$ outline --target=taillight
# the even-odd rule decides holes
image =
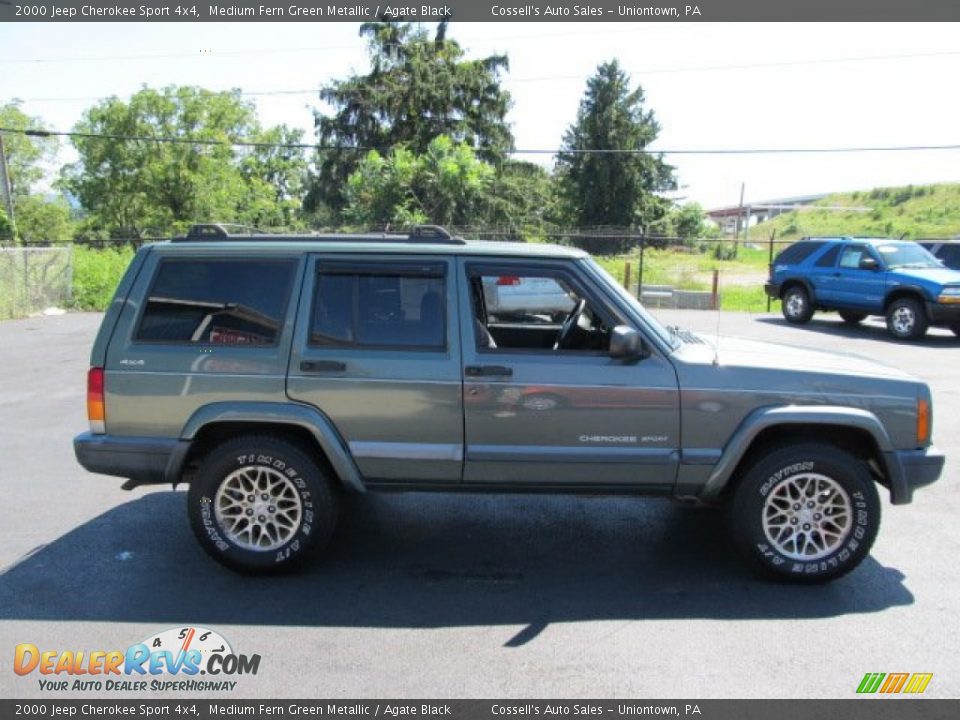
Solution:
[[[931,420],[930,404],[928,400],[924,399],[919,399],[917,406],[917,443],[922,446],[927,444],[930,440]]]
[[[502,276],[497,279],[496,285],[501,286],[515,286],[519,285],[521,281],[520,277],[514,276]]]
[[[89,369],[87,380],[87,413],[91,432],[101,434],[105,433],[105,408],[104,385],[104,368],[94,367]]]

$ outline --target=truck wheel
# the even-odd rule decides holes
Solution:
[[[924,336],[929,325],[926,315],[925,309],[919,300],[909,297],[902,297],[893,301],[887,310],[886,321],[888,331],[895,339],[914,340]]]
[[[867,317],[866,313],[862,313],[850,311],[842,310],[838,312],[844,322],[851,325],[858,325]]]
[[[789,322],[796,324],[803,324],[808,322],[811,318],[814,312],[807,290],[802,285],[793,285],[784,292],[781,305],[783,317]]]
[[[252,435],[229,440],[213,449],[203,460],[190,487],[188,495],[188,513],[192,530],[205,551],[220,563],[236,571],[250,573],[286,572],[300,567],[329,542],[336,523],[338,499],[332,484],[318,464],[295,445],[276,437]]]
[[[821,583],[835,579],[853,570],[869,553],[880,525],[880,503],[875,484],[864,464],[854,457],[832,446],[818,443],[804,443],[772,450],[751,466],[736,488],[727,508],[735,540],[743,554],[760,573],[774,579],[803,583]]]

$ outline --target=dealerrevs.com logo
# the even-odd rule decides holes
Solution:
[[[102,650],[46,649],[31,643],[20,643],[15,648],[13,669],[18,676],[36,676],[40,689],[46,691],[116,691],[121,692],[160,691],[188,692],[193,691],[233,691],[239,682],[234,677],[258,674],[261,658],[259,654],[248,655],[235,653],[228,641],[215,631],[199,627],[181,627],[163,631],[124,649]]]

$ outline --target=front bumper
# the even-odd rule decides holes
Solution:
[[[931,446],[924,449],[896,451],[885,453],[890,487],[891,503],[897,505],[910,503],[915,489],[931,484],[941,476],[946,457],[936,447]]]
[[[935,325],[950,326],[960,322],[960,304],[948,303],[926,302],[927,311],[931,324]]]
[[[780,298],[780,284],[771,282],[766,282],[764,285],[764,290],[767,296],[776,299]]]
[[[128,489],[143,484],[175,483],[179,478],[180,471],[189,443],[175,438],[163,438],[116,436],[85,432],[74,438],[74,449],[77,460],[89,472],[127,478],[128,482],[123,486]]]

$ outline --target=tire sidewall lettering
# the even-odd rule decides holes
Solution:
[[[859,562],[859,556],[863,551],[863,544],[871,527],[872,517],[865,493],[852,488],[845,472],[829,463],[825,463],[814,460],[803,460],[783,464],[774,472],[770,473],[757,485],[755,490],[760,500],[752,525],[757,539],[753,545],[762,562],[782,573],[786,572],[795,575],[811,575],[834,571],[851,562]],[[817,472],[833,479],[843,487],[850,499],[853,513],[851,530],[843,544],[827,556],[813,561],[800,561],[784,556],[767,542],[763,531],[762,518],[765,498],[779,482],[792,475],[804,472]]]
[[[292,482],[299,496],[303,510],[300,526],[297,531],[286,544],[272,551],[260,553],[240,547],[231,542],[224,536],[215,516],[212,498],[205,496],[201,502],[200,515],[204,529],[217,549],[223,553],[263,556],[268,557],[272,555],[278,563],[293,557],[303,549],[314,528],[315,511],[309,485],[295,466],[282,458],[267,454],[250,452],[235,456],[232,463],[235,468],[250,467],[267,467],[281,473]],[[224,474],[220,482],[227,476]]]

